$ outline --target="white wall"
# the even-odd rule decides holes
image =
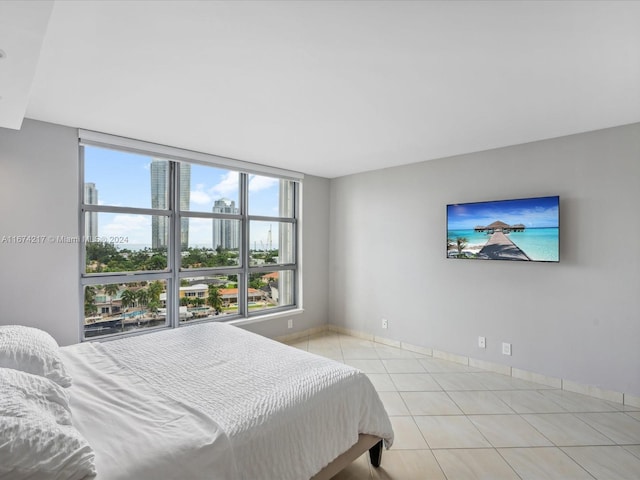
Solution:
[[[415,345],[428,347],[629,394],[640,395],[640,183],[640,123],[627,126],[334,179],[331,184],[330,297],[330,323]],[[452,203],[556,195],[561,197],[561,260],[558,264],[488,261],[459,261],[446,258],[446,205]],[[513,357],[504,356],[499,352],[502,341],[512,343]],[[477,336],[487,336],[487,350],[477,348]],[[381,317],[389,319],[389,330],[381,329]]]
[[[0,242],[4,236],[23,235],[65,236],[74,237],[78,235],[78,160],[77,133],[75,129],[38,122],[25,121],[20,131],[0,129]],[[47,237],[46,243],[39,244],[29,243],[16,244],[0,243],[0,324],[20,324],[39,327],[49,332],[62,344],[76,343],[79,338],[78,245],[51,242]]]
[[[78,146],[77,129],[25,119],[21,131],[0,129],[0,242],[3,236],[20,235],[61,235],[74,237],[78,235]],[[52,334],[61,345],[75,343],[79,340],[80,312],[79,285],[79,245],[48,243],[42,244],[0,244],[0,324],[22,324],[41,328]],[[329,180],[316,177],[306,176],[303,187],[304,229],[303,251],[308,252],[304,259],[303,287],[304,291],[304,313],[289,317],[294,319],[294,329],[287,329],[287,318],[278,318],[248,325],[243,328],[269,336],[280,336],[326,324],[328,312],[328,242]]]

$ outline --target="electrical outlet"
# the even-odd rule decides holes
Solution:
[[[503,355],[508,355],[510,356],[512,354],[511,345],[510,343],[502,343],[502,351]]]
[[[388,320],[385,318],[383,318],[382,321],[382,327],[383,329],[387,329],[388,327]]]
[[[293,319],[289,319],[288,322],[288,329],[292,329],[293,327]]]
[[[482,336],[479,336],[478,339],[478,347],[481,348],[486,348],[486,338]]]

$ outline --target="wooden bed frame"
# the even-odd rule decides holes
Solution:
[[[345,452],[336,458],[309,480],[329,480],[338,473],[345,468],[368,450],[371,462],[374,467],[379,467],[382,459],[383,443],[382,439],[372,435],[360,434],[358,442]]]

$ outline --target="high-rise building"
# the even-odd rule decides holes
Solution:
[[[85,239],[95,239],[98,235],[98,212],[88,212],[85,217]],[[84,183],[84,204],[97,205],[98,203],[98,192],[95,183]]]
[[[186,163],[180,163],[179,201],[181,210],[190,210],[190,205],[191,174],[191,165]],[[189,245],[189,218],[181,218],[181,231],[180,240],[182,249],[187,249]]]
[[[160,159],[153,159],[150,168],[151,190],[151,206],[155,209],[168,209],[169,195],[168,196],[169,174],[169,161]],[[162,216],[152,216],[152,248],[166,248],[167,246],[169,223],[168,217]],[[190,178],[191,168],[190,164],[184,163],[180,163],[180,179],[179,186],[180,210],[188,210],[190,201]],[[189,226],[187,218],[182,218],[180,237],[181,248],[187,249],[189,241]]]
[[[164,209],[168,208],[168,189],[169,167],[169,162],[165,160],[153,159],[150,166],[151,190],[151,206],[155,209]],[[152,249],[162,248],[166,248],[167,244],[169,223],[167,217],[157,216],[152,216]]]
[[[239,221],[231,219],[213,219],[213,247],[214,249],[219,247],[226,250],[239,249]],[[239,214],[239,209],[235,207],[235,202],[227,198],[222,198],[215,201],[212,210],[213,213],[235,214]]]

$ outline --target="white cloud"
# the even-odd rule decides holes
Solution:
[[[237,198],[239,189],[239,173],[231,171],[224,175],[219,183],[210,188],[209,192],[214,198],[218,199],[222,197],[226,197]]]
[[[249,181],[249,192],[256,192],[268,189],[278,184],[280,179],[270,177],[251,175]]]
[[[139,244],[151,244],[151,217],[147,216],[126,214],[115,214],[110,222],[103,226],[99,224],[99,235],[106,238],[106,242],[111,240],[115,237],[123,237],[127,240],[118,243]],[[123,248],[127,245],[121,245]]]
[[[212,204],[212,199],[209,194],[203,191],[203,185],[197,185],[195,190],[190,191],[190,202],[196,204],[203,205],[207,205]]]
[[[212,219],[200,218],[189,218],[189,243],[191,246],[196,245],[206,245],[210,246],[212,242],[212,223],[213,223]]]

